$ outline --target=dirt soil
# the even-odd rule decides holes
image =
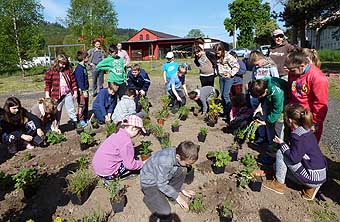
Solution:
[[[227,200],[231,203],[234,215],[234,221],[245,222],[255,222],[260,221],[264,222],[283,221],[291,222],[298,221],[302,222],[323,221],[340,221],[339,192],[339,174],[330,174],[335,177],[330,179],[322,189],[326,198],[325,202],[314,201],[308,202],[301,198],[299,188],[291,185],[283,196],[265,189],[260,192],[253,192],[248,188],[243,189],[236,186],[235,172],[240,166],[240,161],[230,163],[224,174],[214,174],[211,169],[211,163],[206,157],[207,151],[226,150],[233,141],[233,136],[222,132],[225,123],[220,119],[217,125],[213,128],[209,127],[206,143],[198,143],[197,134],[200,127],[207,127],[202,117],[196,117],[191,114],[186,121],[181,121],[180,131],[176,133],[170,133],[171,143],[175,146],[184,140],[191,140],[201,145],[199,160],[194,166],[195,170],[195,178],[193,182],[185,187],[203,195],[205,210],[199,214],[187,212],[175,204],[171,204],[173,211],[177,216],[177,221],[208,221],[215,222],[220,220],[216,210],[217,205]],[[135,179],[122,181],[129,186],[127,196],[128,202],[123,212],[115,215],[111,211],[111,207],[107,193],[99,184],[95,189],[88,200],[81,206],[73,205],[70,200],[65,189],[67,185],[65,178],[71,171],[77,168],[76,161],[83,155],[92,158],[98,146],[94,146],[82,152],[79,146],[79,137],[74,130],[66,132],[67,141],[45,148],[39,148],[21,151],[12,157],[8,157],[4,149],[0,146],[0,171],[13,175],[17,173],[21,168],[32,166],[38,169],[41,176],[41,180],[37,194],[30,199],[25,200],[23,193],[15,190],[5,191],[0,191],[0,221],[22,222],[31,218],[39,222],[48,222],[59,216],[65,219],[72,218],[81,218],[94,212],[104,212],[110,215],[108,221],[124,222],[149,221],[150,213],[142,201],[143,195],[140,189],[139,176]],[[151,75],[152,83],[149,93],[153,106],[151,110],[152,122],[160,103],[159,97],[163,92],[162,78]],[[41,94],[25,94],[18,96],[22,101],[24,107],[30,107]],[[153,135],[145,137],[141,136],[134,140],[136,146],[140,145],[140,140],[152,140],[151,149],[155,151],[160,149],[159,143]],[[332,169],[340,169],[339,159],[331,152],[325,151]],[[187,86],[190,91],[200,84],[195,76],[187,76]],[[239,159],[247,153],[258,154],[258,152],[244,144],[239,152]],[[178,116],[171,114],[165,122],[165,129],[170,132],[171,124]],[[332,220],[322,220],[316,216],[326,212],[333,215]],[[97,130],[96,138],[99,142],[105,139],[105,130]],[[34,156],[31,160],[24,161],[23,157],[29,152]],[[0,105],[5,100],[5,96],[0,96]],[[67,123],[67,117],[64,112],[63,121]],[[190,100],[189,107],[194,105]],[[325,144],[322,149],[328,149]],[[329,108],[335,110],[335,106]]]

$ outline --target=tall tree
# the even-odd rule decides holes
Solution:
[[[240,47],[253,47],[255,44],[255,40],[254,36],[256,28],[259,24],[264,23],[270,20],[270,6],[268,2],[262,4],[262,0],[236,0],[231,3],[228,6],[230,14],[230,18],[226,18],[224,22],[225,28],[231,36],[233,34],[235,26],[237,27],[235,28],[241,32],[238,36],[238,43]]]
[[[192,29],[188,32],[187,37],[198,37],[196,38],[200,37],[204,38],[205,36],[205,34],[199,29]]]
[[[41,47],[41,36],[39,32],[39,26],[43,19],[42,12],[42,5],[36,0],[12,0],[8,1],[0,1],[0,59],[1,69],[12,67],[19,62],[23,75],[25,74],[22,64],[24,59],[29,59],[33,56],[35,56]]]
[[[112,36],[117,26],[118,21],[117,18],[117,14],[114,9],[112,1],[108,0],[71,0],[71,6],[67,12],[67,17],[66,21],[73,35],[78,36],[80,41],[83,41],[88,44],[91,44],[92,40],[100,36],[109,37],[107,36]]]

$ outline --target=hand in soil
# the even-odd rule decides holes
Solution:
[[[181,190],[182,194],[190,199],[195,195],[195,191],[189,190],[182,190],[182,192]]]
[[[189,209],[188,203],[187,203],[179,194],[176,200],[176,201],[180,206],[180,207],[185,209]]]
[[[275,139],[274,137],[273,142],[278,143],[276,144],[281,144],[285,142],[277,136],[275,136]]]

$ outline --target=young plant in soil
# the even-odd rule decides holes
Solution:
[[[195,196],[190,203],[189,207],[189,211],[196,213],[199,213],[203,212],[205,208],[204,209],[203,196],[204,195],[199,194],[195,195]]]
[[[189,114],[190,110],[187,106],[181,106],[178,111],[179,117],[180,120],[185,121],[187,118]]]
[[[164,132],[164,134],[160,137],[158,138],[161,146],[161,148],[166,148],[171,147],[170,134],[168,132]]]
[[[90,133],[83,131],[85,132],[80,133],[80,144],[81,150],[85,150],[89,147],[94,143],[94,139],[92,135]]]
[[[162,108],[167,108],[169,105],[171,101],[170,97],[166,95],[162,95],[161,97],[160,95],[161,104]]]
[[[231,156],[230,156],[228,151],[216,151],[214,155],[215,159],[213,164],[212,167],[214,173],[217,174],[224,173],[225,167],[231,160]]]
[[[217,208],[218,213],[220,218],[220,222],[232,222],[233,216],[232,207],[231,209],[231,205],[227,200],[223,203],[225,204],[220,204]]]
[[[204,127],[201,127],[200,129],[197,137],[199,142],[203,142],[203,143],[205,142],[208,131],[208,129]]]
[[[34,157],[31,153],[27,152],[26,152],[22,158],[21,160],[22,162],[26,162],[30,160]]]
[[[180,125],[179,120],[176,120],[171,124],[171,128],[172,132],[179,132],[179,127]]]
[[[232,161],[237,161],[238,155],[239,144],[237,142],[233,142],[229,148],[229,154],[232,158],[231,162]]]
[[[139,101],[139,103],[142,107],[142,108],[145,112],[145,113],[149,114],[150,104],[150,102],[149,97],[145,96],[143,96],[139,99],[138,103]]]
[[[158,138],[162,136],[164,133],[165,132],[163,126],[159,124],[152,124],[150,128],[152,134]]]
[[[112,122],[112,123],[109,122],[105,124],[105,126],[106,136],[108,137],[114,133],[115,133],[117,129],[116,124]]]
[[[85,169],[81,169],[74,172],[67,176],[66,178],[68,185],[68,191],[70,194],[71,200],[73,204],[82,205],[88,198],[96,185],[97,179],[90,170]]]
[[[236,175],[237,175],[237,185],[240,187],[244,188],[249,185],[249,183],[253,180],[253,176],[251,174],[250,170],[246,168],[246,169],[239,170]]]
[[[126,196],[127,190],[127,186],[125,185],[122,187],[119,179],[115,179],[117,180],[113,180],[105,181],[104,184],[105,189],[109,192],[109,196],[110,200],[113,210],[115,213],[122,212],[125,206],[127,201]]]
[[[255,140],[256,132],[256,131],[260,125],[261,124],[254,120],[254,121],[251,122],[246,128],[242,129],[238,129],[236,134],[236,138],[238,142],[242,144],[244,142],[253,141]]]
[[[28,198],[32,197],[36,192],[36,188],[38,183],[39,178],[38,177],[38,173],[37,169],[31,168],[22,168],[17,174],[12,177],[15,183],[14,186],[15,189],[22,189],[24,192],[25,197]]]
[[[152,152],[152,151],[149,147],[151,146],[152,142],[150,141],[141,141],[141,143],[143,147],[141,157],[142,161],[143,161],[147,160],[150,156]]]
[[[146,130],[146,132],[147,133],[143,134],[149,136],[151,132],[152,125],[151,123],[151,119],[147,114],[147,116],[143,118],[143,125]]]
[[[168,115],[169,115],[169,111],[168,107],[164,107],[162,108],[158,111],[156,115],[157,121],[160,125],[164,125],[165,120]]]
[[[259,168],[257,162],[255,158],[252,154],[248,153],[242,158],[241,162],[244,166],[250,170],[254,171],[255,170]]]
[[[89,160],[87,156],[83,155],[82,155],[78,161],[77,160],[78,169],[83,170],[87,169],[89,164]]]
[[[64,134],[57,134],[57,133],[53,131],[50,131],[46,133],[46,142],[49,144],[54,145],[52,144],[57,144],[61,142],[66,140],[66,138]]]
[[[215,103],[215,99],[214,98],[211,100],[211,104],[209,106],[208,117],[207,122],[208,120],[207,124],[212,127],[216,124],[218,119],[218,115],[223,109],[221,104],[219,104]]]

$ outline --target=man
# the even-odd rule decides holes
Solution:
[[[122,49],[122,44],[120,43],[117,44],[118,52],[118,56],[122,58],[124,62],[125,73],[127,71],[126,69],[128,65],[130,62],[130,58],[128,54],[125,50]]]
[[[104,71],[102,70],[97,70],[96,67],[99,62],[103,60],[105,56],[105,52],[104,51],[101,47],[101,43],[99,39],[94,42],[94,46],[96,46],[88,51],[89,57],[89,63],[92,68],[93,88],[93,97],[97,97],[96,96],[100,90],[101,89],[103,88],[104,76]],[[97,82],[98,84],[98,90],[97,87]]]

